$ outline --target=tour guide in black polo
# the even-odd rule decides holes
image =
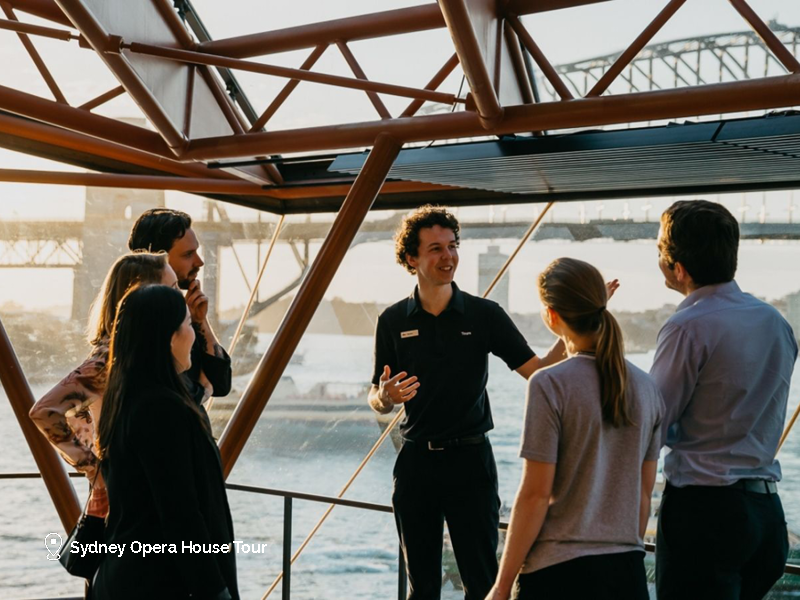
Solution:
[[[372,408],[381,413],[389,413],[396,404],[405,404],[406,416],[400,427],[404,442],[394,469],[394,490],[392,499],[396,522],[407,565],[412,600],[440,598],[443,524],[446,520],[467,599],[483,599],[490,590],[497,573],[499,502],[495,461],[486,433],[494,427],[486,388],[488,376],[488,353],[494,354],[526,379],[538,368],[563,359],[563,343],[556,344],[542,361],[536,357],[512,321],[497,303],[462,292],[453,281],[458,264],[459,224],[454,216],[441,207],[423,206],[406,218],[395,236],[397,261],[418,278],[413,295],[387,308],[380,316],[376,327],[373,385],[368,399]]]

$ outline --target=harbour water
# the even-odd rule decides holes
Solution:
[[[365,404],[330,419],[271,418],[269,406],[228,482],[335,496],[381,433]],[[398,545],[392,515],[338,507],[295,564],[292,574],[292,597],[301,599],[336,598],[364,599],[396,597]],[[67,575],[57,562],[48,561],[43,538],[50,532],[64,533],[41,480],[0,480],[0,495],[4,509],[0,513],[0,598],[36,598],[80,595],[82,582]],[[283,502],[280,498],[230,491],[237,539],[249,544],[267,544],[264,553],[237,554],[242,598],[260,598],[280,571],[282,558]],[[306,335],[301,343],[304,364],[291,364],[286,372],[302,392],[321,382],[366,383],[371,375],[372,341],[369,337],[330,335]],[[489,389],[495,424],[491,437],[498,465],[501,497],[506,507],[511,506],[521,470],[517,449],[524,405],[524,381],[491,356]],[[394,446],[387,440],[344,497],[388,505],[390,499]],[[0,472],[36,472],[36,467],[6,399],[0,391]],[[784,477],[780,487],[790,529],[800,532],[800,431],[793,432],[780,454]],[[293,548],[297,548],[327,506],[298,500],[294,502]],[[796,371],[790,398],[790,414],[800,401],[800,372]],[[636,365],[647,369],[653,356],[649,353],[629,356]],[[447,582],[442,598],[455,599],[464,595]],[[247,375],[235,377],[238,393],[247,386]],[[73,480],[81,496],[85,497],[85,481]],[[800,598],[800,578],[794,576],[792,584]],[[33,394],[40,395],[49,384],[35,385]],[[792,597],[791,591],[773,597]]]

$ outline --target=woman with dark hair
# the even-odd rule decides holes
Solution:
[[[93,593],[95,599],[185,598],[238,599],[232,523],[225,490],[218,449],[197,404],[190,398],[180,374],[191,366],[191,350],[195,336],[186,302],[178,290],[154,284],[129,291],[120,304],[110,348],[108,380],[103,400],[98,442],[102,472],[107,484],[110,506],[105,542],[126,548],[122,553],[105,555],[95,579]],[[145,556],[142,550],[148,545],[160,548]]]
[[[522,480],[515,500],[498,577],[488,599],[508,599],[515,577],[517,598],[557,599],[586,598],[614,600],[644,600],[648,599],[643,545],[660,446],[660,424],[664,406],[656,386],[647,374],[625,360],[621,329],[607,308],[608,292],[598,269],[582,261],[563,257],[550,264],[539,277],[538,286],[546,326],[565,343],[568,359],[538,371],[529,379],[520,455],[524,460]]]
[[[87,512],[91,516],[105,517],[108,505],[104,482],[97,474],[97,458],[94,451],[95,427],[101,412],[101,401],[106,382],[106,367],[110,337],[119,301],[132,285],[157,283],[177,287],[177,278],[164,253],[135,252],[121,256],[111,268],[99,293],[92,306],[89,322],[88,335],[91,351],[87,359],[36,402],[28,414],[36,425],[71,466],[84,473],[92,486]]]

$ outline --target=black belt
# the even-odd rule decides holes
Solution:
[[[763,494],[777,494],[777,482],[757,479],[742,479],[726,487],[734,489]]]
[[[479,435],[468,436],[442,441],[424,441],[404,440],[405,442],[427,447],[428,450],[435,451],[439,451],[448,448],[463,446],[478,445],[484,443],[488,437],[484,434],[477,434]]]
[[[682,487],[677,487],[667,482],[667,488],[679,490],[689,488],[718,489],[724,490],[727,489],[732,489],[761,494],[778,494],[777,482],[758,479],[741,479],[731,484],[723,486],[703,486],[693,485]]]

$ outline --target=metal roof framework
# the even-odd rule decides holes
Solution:
[[[89,174],[85,182],[182,190],[200,193],[278,213],[318,210],[321,198],[336,198],[324,207],[339,211],[330,231],[221,438],[220,449],[226,476],[230,473],[368,211],[391,203],[393,193],[421,200],[425,194],[447,191],[453,205],[481,193],[460,185],[442,188],[444,182],[386,181],[409,166],[405,157],[393,168],[404,144],[610,125],[637,122],[786,108],[800,103],[800,63],[744,0],[729,0],[785,70],[786,74],[744,81],[694,85],[677,90],[656,90],[610,95],[608,89],[687,0],[671,0],[581,98],[574,95],[521,22],[521,15],[597,3],[607,0],[510,0],[500,3],[477,0],[452,0],[215,41],[190,34],[180,16],[197,25],[198,20],[188,1],[149,0],[141,2],[98,0],[0,0],[0,28],[17,33],[53,96],[52,100],[0,85],[0,144],[112,173]],[[405,34],[446,27],[453,41],[454,53],[426,84],[414,87],[369,80],[348,44],[352,41]],[[6,334],[0,324],[0,377],[66,530],[70,530],[80,514],[77,498],[58,456],[26,416],[34,400]],[[366,92],[379,118],[369,121],[277,131],[262,130],[301,80]],[[81,106],[70,106],[31,39],[40,36],[95,51],[119,84]],[[315,177],[286,184],[282,154],[372,147],[355,180]],[[248,110],[231,70],[285,77],[287,85],[253,122],[257,110]],[[156,131],[98,115],[93,110],[124,93],[135,101]],[[316,72],[312,69],[322,52],[335,45],[353,71],[353,78]],[[311,54],[299,69],[267,64],[247,58],[307,48]],[[536,103],[528,61],[534,61],[560,98],[556,101]],[[459,64],[471,90],[465,99],[438,90],[442,80]],[[418,115],[423,100],[464,107],[462,111],[433,115]],[[56,174],[5,171],[6,181],[58,181]],[[391,94],[411,100],[399,116],[391,115],[378,94]],[[18,20],[18,11],[52,22],[49,27]],[[492,192],[500,202],[519,189],[508,188]],[[785,160],[783,150],[758,150]],[[81,181],[81,174],[69,174],[73,183]],[[731,146],[731,152],[753,152]],[[225,91],[233,91],[237,104]]]

